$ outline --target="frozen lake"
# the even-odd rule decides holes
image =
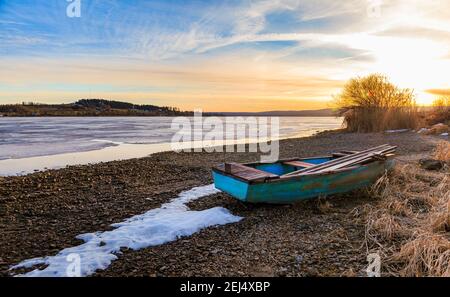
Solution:
[[[169,117],[62,117],[55,118],[45,117],[21,118],[6,118],[0,118],[0,175],[10,175],[23,174],[47,168],[59,168],[68,165],[75,165],[141,157],[157,152],[171,150],[170,142],[177,131],[171,128],[173,118]],[[280,124],[279,139],[307,136],[311,135],[318,131],[334,129],[341,127],[342,119],[331,117],[282,117],[278,119]],[[194,131],[203,129],[200,127],[194,127]],[[244,138],[235,141],[250,141]]]

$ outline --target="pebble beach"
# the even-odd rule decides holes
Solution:
[[[199,211],[216,207],[223,207],[243,220],[230,224],[205,228],[191,235],[167,243],[138,250],[122,249],[113,263],[104,270],[97,271],[93,276],[327,276],[362,275],[367,262],[367,253],[363,247],[364,225],[354,219],[354,210],[362,206],[376,203],[365,190],[283,206],[243,204],[222,193],[216,193],[186,204],[189,209]],[[115,229],[110,225],[160,207],[184,191],[212,183],[211,167],[223,162],[250,162],[259,160],[259,153],[186,153],[164,152],[143,158],[79,166],[72,166],[56,170],[50,170],[22,176],[0,177],[0,235],[2,242],[0,249],[0,275],[7,276],[30,271],[24,268],[11,272],[10,267],[24,260],[54,255],[63,249],[81,244],[82,240],[75,238],[80,234],[109,231]],[[330,131],[307,137],[280,141],[280,158],[303,157],[328,154],[340,150],[359,150],[386,143],[398,146],[398,162],[415,162],[419,157],[430,155],[439,140],[434,137],[410,132],[387,134],[378,133],[364,134]]]

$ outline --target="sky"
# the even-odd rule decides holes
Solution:
[[[184,110],[202,109],[206,111],[244,111],[299,110],[326,108],[348,79],[373,73],[383,73],[401,87],[415,89],[419,104],[430,104],[435,96],[450,94],[450,0],[255,0],[199,1],[149,0],[0,0],[0,104],[28,101],[47,103],[69,103],[81,98],[100,98],[120,100],[136,103],[178,107]]]

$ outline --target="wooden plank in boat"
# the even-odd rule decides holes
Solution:
[[[348,155],[360,153],[360,151],[355,151],[347,150],[343,150],[345,151],[342,151],[339,153],[350,154]]]
[[[278,178],[279,176],[271,173],[260,170],[254,168],[239,164],[235,163],[227,163],[227,171],[225,171],[225,166],[226,165],[222,164],[216,167],[219,170],[226,173],[239,178],[249,181],[263,180],[273,178]]]
[[[334,158],[335,157],[344,157],[346,156],[360,153],[360,151],[353,151],[345,150],[343,151],[342,151],[335,153],[332,154]]]
[[[340,153],[333,153],[332,156],[335,157],[339,157],[337,158],[341,157],[344,157],[350,155],[346,153],[338,152]]]
[[[348,161],[353,161],[357,159],[361,159],[361,157],[366,157],[370,154],[376,153],[379,154],[385,154],[389,153],[394,152],[397,147],[385,144],[380,146],[376,147],[354,154],[339,158],[326,162],[312,166],[313,167],[306,168],[283,175],[283,177],[287,177],[299,175],[306,173],[310,173],[322,171],[332,168],[336,170],[336,166],[342,166],[342,164],[349,165]]]
[[[287,162],[283,162],[283,164],[296,167],[308,168],[314,166],[315,164],[305,162],[301,161],[289,161]]]

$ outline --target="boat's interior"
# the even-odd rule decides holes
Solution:
[[[272,163],[251,163],[247,164],[227,163],[221,165],[215,168],[216,171],[219,171],[226,175],[240,179],[247,182],[263,182],[275,179],[287,179],[293,177],[315,174],[332,173],[345,168],[349,169],[358,166],[363,166],[372,162],[379,161],[384,161],[389,157],[393,157],[396,147],[385,144],[361,152],[353,151],[343,151],[335,153],[328,157],[323,157],[283,160]]]
[[[283,175],[326,162],[338,157],[337,155],[332,157],[325,157],[302,159],[293,159],[281,161],[274,163],[258,163],[246,164],[228,163],[217,166],[216,169],[228,174],[247,181],[255,181],[280,178]]]
[[[312,166],[326,162],[332,159],[331,157],[321,157],[323,158],[305,159],[301,159],[282,161],[276,163],[264,164],[250,164],[246,166],[252,167],[256,169],[276,175],[280,176],[302,169],[312,167]]]
[[[223,173],[227,174],[245,181],[251,182],[268,180],[272,179],[276,179],[295,172],[304,169],[336,159],[353,154],[357,153],[357,151],[342,151],[338,153],[334,153],[330,156],[325,157],[305,158],[299,158],[286,160],[282,160],[272,163],[251,163],[247,164],[227,163],[217,166],[215,169]]]

